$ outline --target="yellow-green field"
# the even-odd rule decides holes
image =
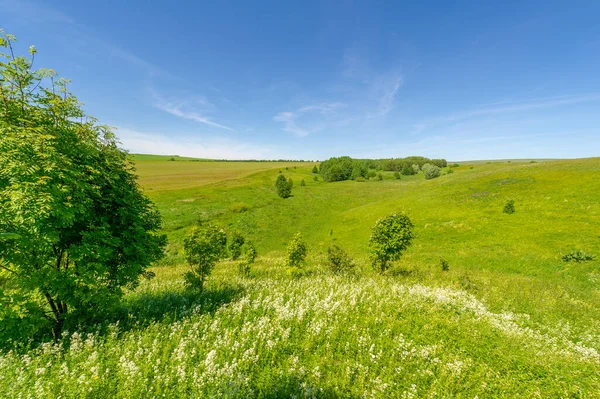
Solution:
[[[525,161],[462,163],[451,173],[429,181],[420,174],[396,180],[389,171],[381,181],[327,183],[313,180],[312,164],[137,160],[141,186],[160,209],[169,241],[167,257],[153,269],[157,276],[126,296],[122,309],[97,328],[70,332],[59,342],[0,355],[0,397],[65,398],[237,397],[412,398],[600,398],[600,267],[598,259],[579,263],[562,262],[562,255],[576,248],[600,256],[600,158],[529,163]],[[198,294],[185,289],[182,276],[185,271],[181,246],[183,237],[196,222],[211,220],[229,231],[237,229],[254,241],[260,253],[249,277],[239,276],[235,262],[221,261],[209,279],[206,293]],[[416,238],[406,253],[384,276],[372,270],[366,257],[370,229],[377,219],[396,211],[405,211],[415,224]],[[301,232],[310,248],[303,277],[291,277],[283,267],[284,248],[295,232]],[[333,242],[347,250],[358,264],[351,276],[333,276],[327,269],[325,251]],[[280,171],[295,182],[291,198],[280,199],[273,184]],[[516,212],[511,215],[501,212],[507,199],[515,200]],[[451,270],[442,272],[439,257],[448,260]]]

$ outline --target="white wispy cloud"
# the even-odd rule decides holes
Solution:
[[[278,122],[282,122],[283,126],[282,130],[286,132],[291,133],[299,137],[303,137],[322,129],[324,125],[322,121],[315,120],[315,115],[329,115],[333,113],[337,110],[346,106],[346,104],[339,102],[334,102],[332,103],[318,103],[301,107],[294,111],[289,111],[281,112],[274,117],[273,120]],[[304,123],[311,126],[302,125],[300,127],[299,120],[304,118]]]
[[[203,138],[181,139],[179,135],[174,139],[164,134],[160,133],[144,132],[119,126],[116,131],[123,148],[133,153],[140,153],[164,155],[175,155],[215,159],[266,159],[275,158],[275,149],[271,147],[261,146],[228,138]]]
[[[234,129],[216,122],[207,117],[204,113],[207,111],[213,111],[217,108],[203,97],[196,97],[193,101],[187,100],[167,100],[155,91],[150,89],[154,107],[177,117],[190,120],[210,126],[230,131],[234,131]],[[203,109],[201,111],[195,110],[199,107]]]
[[[403,83],[403,79],[402,76],[395,76],[391,79],[389,79],[382,91],[383,91],[379,98],[379,103],[375,112],[367,114],[371,118],[376,117],[383,116],[387,115],[393,108],[394,102],[399,91]]]

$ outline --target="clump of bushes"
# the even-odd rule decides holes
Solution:
[[[293,187],[293,179],[292,181],[291,176],[288,180],[288,184],[290,188],[290,191]]]
[[[452,168],[458,168],[460,165],[456,163],[453,164],[449,166]]]
[[[414,174],[418,174],[421,169],[420,165],[414,164],[412,165],[413,173]]]
[[[355,181],[360,182],[364,182],[367,180],[363,177],[361,176],[357,176],[359,177],[356,177]]]
[[[338,274],[350,272],[355,266],[355,264],[350,256],[341,248],[336,244],[334,244],[328,248],[327,253],[328,264],[329,268],[333,273]]]
[[[367,178],[370,179],[375,178],[377,174],[375,170],[369,170],[367,174]]]
[[[411,221],[407,215],[394,213],[386,217],[379,219],[373,228],[369,243],[370,260],[374,269],[384,273],[390,266],[390,261],[401,259],[402,252],[406,250],[411,244],[414,235],[413,231],[414,227]]]
[[[187,285],[202,291],[204,287],[205,280],[211,273],[216,263],[225,256],[227,239],[226,233],[220,228],[212,224],[207,224],[206,226],[193,230],[184,240],[184,246],[185,258],[189,265],[191,270],[184,274],[184,278]]]
[[[585,252],[581,250],[574,250],[562,256],[562,260],[565,262],[580,262],[591,261],[595,259],[595,256],[591,254]]]
[[[242,256],[238,266],[239,273],[245,276],[249,276],[251,266],[254,262],[257,256],[257,251],[254,245],[251,241],[247,240],[244,244],[241,249]]]
[[[425,164],[422,168],[425,178],[426,179],[432,179],[441,176],[441,168],[435,165],[429,164]]]
[[[455,172],[454,171],[452,168],[448,168],[448,171],[447,169],[446,174],[450,174]]]
[[[395,173],[394,171],[394,175],[395,179],[399,180],[401,179],[401,175],[400,172],[396,171]]]
[[[284,175],[279,175],[276,181],[275,187],[276,186],[277,193],[280,197],[285,199],[286,198],[290,197],[291,195],[292,184],[290,184],[291,180],[291,178],[289,182]]]
[[[234,213],[242,213],[247,211],[251,208],[250,207],[247,203],[243,202],[235,202],[237,203],[233,203],[231,207],[231,211]]]
[[[505,204],[503,209],[503,213],[510,214],[516,213],[515,212],[514,200],[510,199],[512,200],[507,200],[506,204]]]
[[[383,180],[383,176],[382,173],[378,173],[377,175],[377,179],[378,181],[382,181]]]

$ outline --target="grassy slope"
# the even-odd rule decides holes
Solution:
[[[144,397],[150,395],[213,396],[219,393],[254,396],[401,397],[600,397],[600,269],[597,261],[578,264],[562,263],[561,254],[576,247],[600,255],[599,224],[600,159],[520,163],[462,164],[454,173],[426,182],[421,175],[396,180],[388,173],[385,181],[324,183],[312,181],[311,166],[264,164],[266,171],[249,164],[227,164],[185,162],[196,170],[178,169],[177,162],[154,162],[147,170],[138,162],[144,186],[161,211],[171,243],[165,265],[154,268],[158,276],[127,297],[124,309],[131,317],[120,321],[120,333],[98,333],[89,345],[75,343],[68,351],[48,347],[30,353],[33,361],[14,354],[0,359],[0,394],[9,397],[23,391],[31,392],[34,379],[45,396],[79,397],[84,387],[95,397]],[[246,232],[256,242],[260,256],[251,278],[237,278],[233,263],[219,264],[205,294],[196,296],[182,289],[180,243],[188,227],[199,220],[211,220]],[[416,226],[417,240],[389,276],[378,276],[370,270],[365,255],[370,228],[378,218],[399,209],[408,212]],[[286,243],[297,230],[303,233],[310,247],[309,276],[292,281],[282,270],[281,261]],[[333,240],[357,258],[359,270],[355,278],[329,277],[323,267],[323,252]],[[292,198],[283,200],[276,197],[273,184],[280,169],[295,182]],[[505,200],[515,199],[517,212],[510,216],[501,212]],[[251,205],[248,212],[233,213],[230,206],[238,201]],[[438,267],[440,255],[450,262],[450,272],[442,273]],[[152,179],[151,174],[170,176],[171,183]],[[307,187],[299,187],[303,177]]]

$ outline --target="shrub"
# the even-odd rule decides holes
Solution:
[[[562,256],[562,260],[565,262],[578,262],[591,261],[595,259],[595,256],[591,254],[585,252],[581,250],[574,250]]]
[[[406,165],[402,168],[401,173],[401,174],[406,176],[413,175],[415,174],[415,170],[410,165]]]
[[[473,165],[472,167],[471,165],[469,169],[474,169]]]
[[[418,173],[421,168],[417,164],[413,164],[412,166],[413,172],[412,174],[418,174]]]
[[[316,174],[313,178],[314,181],[319,181],[318,175],[317,177]]]
[[[151,263],[162,258],[166,239],[160,232],[161,218],[151,201],[143,195],[126,152],[121,149],[117,138],[111,130],[85,114],[78,100],[68,91],[67,82],[48,69],[32,70],[35,48],[30,48],[31,59],[13,55],[14,36],[4,34],[0,31],[0,232],[11,233],[0,237],[0,322],[4,328],[8,322],[3,313],[9,311],[17,324],[39,317],[35,323],[41,327],[51,325],[55,338],[59,337],[65,321],[75,315],[90,318],[116,305],[124,293],[124,288],[134,288]]]
[[[201,291],[203,290],[205,280],[211,273],[216,263],[225,256],[227,237],[224,231],[220,228],[212,224],[207,224],[206,226],[193,230],[184,240],[184,247],[185,257],[191,269],[184,276],[186,284]]]
[[[507,214],[511,214],[515,213],[515,211],[514,200],[510,199],[512,200],[507,200],[506,204],[504,205],[503,212]]]
[[[440,264],[442,271],[449,271],[449,262],[446,260],[442,258],[440,258]]]
[[[422,168],[425,178],[426,179],[431,179],[439,177],[441,174],[441,169],[437,166],[429,164],[425,164]]]
[[[410,246],[414,237],[413,230],[414,227],[408,216],[404,214],[396,214],[394,213],[378,220],[372,230],[369,245],[370,258],[374,269],[378,270],[383,273],[389,268],[389,262],[400,259],[402,252]]]
[[[276,181],[276,185],[277,194],[282,198],[287,198],[291,196],[291,187],[289,183],[286,179],[284,175],[279,175]]]
[[[305,186],[306,186],[305,180],[303,178],[300,183],[300,186],[304,187]]]
[[[292,181],[291,176],[288,180],[288,184],[290,188],[290,191],[293,187],[293,179]]]
[[[377,174],[375,170],[369,170],[367,176],[367,178],[371,179],[372,178],[376,177]]]
[[[352,270],[355,266],[355,265],[351,257],[341,248],[338,245],[334,244],[328,248],[327,253],[327,258],[329,262],[329,267],[332,272],[337,274],[340,273],[346,273]]]
[[[257,256],[257,252],[255,246],[251,241],[247,240],[242,247],[242,257],[238,265],[238,269],[241,275],[248,276],[250,273],[250,267],[254,262]]]
[[[454,173],[454,170],[450,168],[446,171],[446,174],[449,174]]]
[[[245,238],[241,233],[237,231],[233,231],[230,238],[228,246],[230,256],[232,260],[237,260],[240,256],[242,252],[242,247],[245,242]]]
[[[301,233],[297,233],[292,239],[289,243],[287,248],[286,255],[285,266],[289,268],[299,268],[304,261],[307,254],[307,248],[305,243],[302,237]]]
[[[242,213],[247,211],[251,208],[250,207],[247,203],[243,202],[236,202],[231,205],[231,211],[234,213]]]
[[[364,177],[360,176],[356,178],[355,181],[360,182],[364,182],[367,180]]]
[[[445,168],[447,165],[447,161],[444,159],[432,159],[430,163],[440,168]]]
[[[401,178],[401,174],[398,172],[394,172],[394,175],[395,179],[400,180]]]
[[[316,174],[319,173],[317,166],[315,166],[317,165],[313,166],[312,171],[312,173]]]
[[[453,164],[449,166],[452,168],[458,168],[460,165],[456,163]]]
[[[378,173],[377,175],[377,179],[378,181],[382,181],[383,180],[383,176],[382,173]]]

